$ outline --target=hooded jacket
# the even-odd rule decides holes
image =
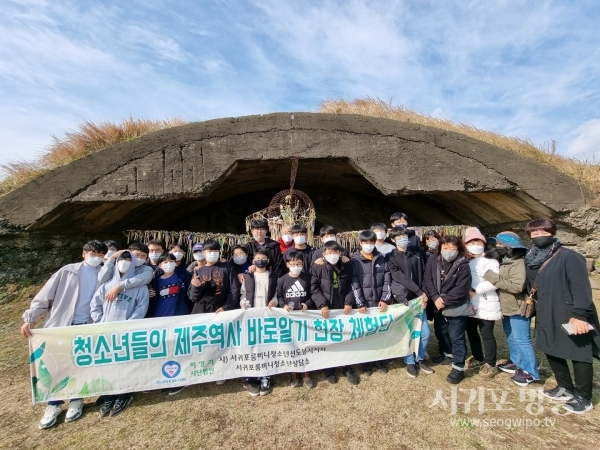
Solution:
[[[255,273],[248,273],[243,275],[244,282],[241,290],[242,294],[240,297],[240,305],[243,300],[249,300],[252,308],[254,306],[254,301],[256,290],[256,284]],[[278,277],[273,271],[268,272],[268,278],[267,297],[266,299],[267,305],[271,300],[276,299],[276,293]]]
[[[130,288],[120,292],[114,301],[106,301],[105,296],[110,289],[124,281],[134,276],[136,259],[132,254],[132,259],[131,264],[122,277],[118,270],[114,270],[113,279],[99,287],[94,295],[91,302],[91,316],[94,323],[100,323],[130,320],[143,319],[147,312],[149,304],[149,293],[146,285]]]
[[[178,276],[178,283],[179,291],[175,311],[175,316],[186,315],[190,313],[193,305],[188,296],[188,290],[191,281],[192,275],[187,271],[177,271],[173,272]],[[146,317],[149,318],[155,317],[156,309],[160,298],[158,294],[159,290],[158,283],[160,276],[164,274],[161,268],[160,273],[155,276],[150,285],[156,294],[150,298],[148,310]]]
[[[358,249],[353,254],[351,260],[353,267],[352,287],[355,293],[357,307],[360,308],[364,306],[372,307],[376,307],[381,300],[388,304],[392,301],[391,282],[391,276],[384,256],[375,249],[372,254],[373,258],[370,260],[364,257]]]
[[[435,302],[438,298],[442,298],[446,307],[453,307],[462,305],[469,301],[469,293],[471,286],[471,273],[468,260],[464,257],[459,257],[454,261],[443,282],[441,280],[442,264],[442,258],[439,254],[437,257],[430,257],[427,262],[424,279],[424,289],[428,296]]]
[[[153,279],[155,270],[148,263],[144,262],[142,265],[134,268],[133,274],[130,278],[124,279],[119,282],[119,286],[121,291],[131,288],[148,285]],[[102,267],[99,272],[98,279],[101,284],[106,283],[114,279],[115,266],[117,259],[113,258],[109,258]]]
[[[84,262],[65,265],[60,269],[48,280],[40,291],[36,295],[32,301],[29,309],[25,311],[22,317],[25,323],[35,323],[43,313],[47,313],[44,328],[60,327],[69,326],[72,324],[79,292],[79,272]],[[101,283],[97,282],[95,288],[98,289]],[[100,272],[102,266],[98,266],[96,271]]]
[[[481,256],[476,258],[472,258],[469,262],[472,280],[471,287],[476,293],[471,299],[471,303],[475,311],[475,318],[495,321],[502,319],[502,313],[500,304],[500,300],[496,291],[497,287],[483,278],[484,274],[488,271],[499,273],[499,264],[497,260]]]
[[[332,265],[326,261],[321,265],[313,264],[310,269],[311,281],[311,298],[317,309],[325,307],[332,309],[343,309],[344,305],[356,306],[354,293],[352,289],[352,281],[353,267],[351,262],[343,263],[340,259],[336,265]],[[339,303],[334,302],[334,286],[333,279],[334,271],[337,277],[339,288]]]
[[[425,265],[420,253],[408,250],[404,252],[395,249],[386,255],[386,261],[391,277],[391,288],[394,299],[400,303],[405,303],[423,294],[422,288]]]
[[[268,251],[269,255],[269,262],[268,269],[275,272],[279,277],[285,273],[285,265],[283,261],[282,254],[278,242],[266,237],[264,246],[259,245],[257,241],[253,239],[244,246],[244,250],[247,254],[250,261],[253,260],[256,250],[262,247]]]

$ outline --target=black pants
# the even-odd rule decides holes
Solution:
[[[467,325],[466,332],[468,337],[469,343],[473,357],[476,361],[484,362],[484,354],[482,349],[482,345],[481,336],[479,333],[479,319],[470,316],[467,320]],[[495,358],[495,350],[494,352],[494,360]],[[494,364],[495,367],[495,361]]]
[[[325,369],[325,376],[328,377],[331,375],[336,375],[336,368],[327,368],[329,369]],[[348,369],[352,371],[352,367],[350,366],[343,366],[342,371],[345,374]]]
[[[483,361],[493,367],[496,367],[497,351],[497,346],[493,331],[494,329],[495,321],[480,319],[473,319],[469,319],[476,321],[483,343],[484,352]],[[476,357],[475,351],[472,347],[473,354],[475,359],[482,360]],[[477,356],[480,356],[481,348],[481,343],[478,347],[479,351]],[[471,334],[469,334],[469,340],[472,344]],[[473,333],[475,335],[477,332],[477,328]],[[477,337],[480,343],[479,337]]]
[[[573,366],[574,384],[571,376],[567,360],[559,358],[546,354],[548,361],[557,381],[558,386],[573,392],[575,396],[580,396],[590,401],[592,397],[593,373],[593,364],[579,361],[571,361]]]
[[[448,324],[446,319],[441,312],[442,311],[436,309],[433,313],[434,332],[438,342],[439,347],[440,355],[445,354],[452,354],[452,350],[450,338],[448,331]]]

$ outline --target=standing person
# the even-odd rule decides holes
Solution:
[[[192,254],[194,261],[188,265],[186,270],[191,274],[196,267],[201,267],[205,262],[203,251],[203,243],[195,243],[192,248]]]
[[[83,262],[65,265],[55,273],[33,299],[29,308],[24,313],[22,317],[24,322],[20,330],[22,336],[27,337],[32,336],[31,330],[39,318],[45,313],[46,317],[44,328],[75,326],[90,323],[90,304],[93,296],[99,285],[98,274],[108,247],[102,242],[96,240],[85,243],[82,253]],[[39,425],[40,430],[52,427],[55,423],[62,410],[63,401],[49,401]],[[83,399],[70,399],[65,422],[71,422],[80,418],[83,410]]]
[[[269,269],[272,268],[279,277],[285,273],[285,267],[278,242],[266,237],[268,231],[268,224],[267,220],[261,219],[251,221],[251,233],[253,237],[252,241],[245,245],[244,248],[249,259],[253,260],[255,252],[259,248],[265,248],[269,254]],[[250,271],[254,270],[253,266],[251,266]]]
[[[436,256],[439,255],[439,243],[442,237],[434,230],[429,230],[425,231],[423,238],[423,242],[425,250],[424,254],[425,262],[432,256]]]
[[[187,266],[185,261],[185,257],[187,253],[188,248],[186,244],[182,242],[177,242],[179,243],[170,244],[167,249],[168,253],[173,254],[176,258],[176,271],[182,271],[187,270]]]
[[[540,379],[536,357],[531,338],[531,319],[521,315],[521,308],[526,296],[526,272],[524,259],[527,249],[522,244],[519,236],[512,232],[502,232],[496,236],[496,251],[504,259],[500,265],[498,274],[489,269],[484,275],[484,279],[494,284],[497,288],[503,315],[502,321],[508,344],[509,352],[509,360],[505,363],[498,366],[499,370],[513,375],[512,381],[519,386],[525,386]]]
[[[551,219],[537,219],[528,223],[525,229],[534,244],[526,255],[526,269],[528,285],[534,296],[536,312],[535,340],[537,349],[545,354],[556,379],[557,387],[542,392],[550,400],[566,402],[564,408],[572,413],[583,414],[593,409],[592,401],[593,371],[593,357],[600,357],[600,327],[597,311],[592,299],[592,294],[585,260],[582,255],[562,246],[560,240],[556,237],[557,227]],[[573,334],[568,334],[562,327],[564,323],[573,328]],[[567,361],[571,361],[573,368],[572,378]],[[593,332],[588,326],[594,326]]]
[[[252,264],[252,260],[249,260],[245,248],[239,245],[235,245],[232,250],[232,257],[230,261],[236,273],[241,284],[243,281],[243,275],[249,272],[249,268]]]
[[[330,310],[343,310],[345,314],[349,314],[355,305],[354,294],[352,288],[353,275],[351,262],[344,263],[341,259],[342,249],[336,241],[329,241],[323,244],[323,264],[313,264],[310,269],[311,281],[311,299],[320,311],[323,318],[328,320]],[[343,366],[343,372],[351,385],[359,385],[359,378],[355,373],[350,365]],[[329,383],[333,384],[337,383],[336,368],[325,369],[325,374]]]
[[[376,236],[376,240],[375,244],[377,251],[385,257],[387,254],[396,248],[392,243],[385,242],[387,234],[387,226],[383,223],[377,222],[371,226],[370,230],[374,232]],[[393,239],[389,238],[393,243]]]
[[[452,349],[452,370],[446,379],[449,383],[456,384],[460,383],[464,378],[466,350],[466,343],[465,334],[467,322],[467,318],[472,311],[469,299],[469,293],[471,285],[471,274],[464,244],[457,236],[444,236],[440,241],[440,253],[439,257],[429,259],[426,266],[424,280],[425,293],[434,300],[436,308],[440,311],[446,320],[443,325],[440,336],[449,335],[449,341],[446,345]]]
[[[409,241],[408,250],[422,252],[422,246],[421,241],[413,230],[408,230],[408,216],[401,212],[396,212],[391,215],[390,219],[391,227],[401,227],[407,229],[407,236],[409,237]],[[393,245],[395,244],[388,238],[387,242]]]
[[[111,301],[115,300],[119,293],[127,289],[143,286],[147,286],[151,281],[154,276],[154,270],[147,262],[149,248],[143,243],[134,242],[128,246],[128,251],[135,256],[135,264],[133,276],[124,279],[117,283],[111,283],[111,289],[106,291],[106,300]],[[117,259],[124,251],[118,251],[108,258],[98,274],[99,283],[103,284],[112,280]]]
[[[486,239],[476,227],[466,229],[465,243],[470,259],[469,265],[471,272],[472,281],[470,293],[471,304],[476,314],[467,320],[475,322],[481,334],[484,346],[484,363],[479,372],[481,378],[491,378],[497,374],[496,361],[497,357],[496,352],[497,346],[493,330],[496,321],[502,319],[502,313],[496,286],[483,278],[484,274],[489,270],[499,275],[499,264],[497,260],[484,257]],[[475,356],[476,351],[472,349]]]
[[[386,262],[391,275],[391,289],[395,302],[407,305],[409,301],[420,297],[422,307],[426,308],[428,301],[427,295],[421,288],[423,280],[425,265],[421,254],[407,249],[409,240],[405,229],[397,227],[390,231],[389,236],[396,244],[396,249],[386,255]],[[430,331],[426,316],[424,316],[421,325],[419,346],[416,352],[416,356],[412,353],[404,358],[407,375],[414,379],[418,374],[417,369],[430,375],[435,371],[424,363],[425,356],[430,334]]]
[[[248,308],[262,308],[266,307],[271,308],[278,305],[276,293],[278,277],[274,270],[268,270],[269,256],[269,252],[264,248],[258,248],[254,255],[253,264],[256,268],[254,272],[243,274],[243,282],[241,286],[240,305],[241,309],[245,310]],[[263,396],[271,393],[271,389],[270,376],[255,378],[245,378],[243,381],[243,387],[248,389],[250,396]]]
[[[337,231],[333,226],[326,225],[321,228],[319,234],[322,247],[326,242],[334,241],[332,242],[337,242]],[[320,261],[317,263],[323,264],[324,262],[323,255],[324,247],[316,248],[313,253],[312,258],[311,265],[317,261]],[[349,255],[346,249],[342,249],[341,258],[344,263],[349,262]]]
[[[149,250],[148,256],[149,264],[155,271],[157,266],[158,260],[164,252],[164,246],[162,242],[157,240],[151,240],[146,244]]]
[[[381,312],[386,311],[388,304],[392,301],[391,286],[391,277],[384,256],[375,249],[376,235],[372,230],[364,230],[359,235],[360,248],[355,251],[352,256],[351,261],[353,268],[352,288],[354,292],[356,304],[360,312],[366,312],[367,307],[378,307]],[[387,373],[387,367],[382,361],[378,361],[374,363],[378,371],[383,373]],[[372,371],[372,364],[369,362],[363,364],[363,372],[366,376],[370,376]]]
[[[292,225],[285,225],[282,227],[281,234],[282,234],[277,240],[280,246],[280,250],[282,254],[287,250],[294,246],[294,241],[291,232]]]
[[[283,308],[288,312],[295,310],[305,311],[314,308],[310,295],[311,283],[310,275],[303,270],[303,255],[298,252],[288,252],[285,257],[285,261],[288,268],[289,272],[278,279],[276,291],[279,307]],[[299,387],[301,380],[307,388],[314,388],[316,383],[309,372],[301,374],[295,372],[291,374],[290,385],[293,387]],[[302,374],[302,380],[299,378]]]
[[[134,276],[136,259],[132,252],[125,251],[118,256],[112,280],[99,287],[91,301],[91,317],[94,323],[105,323],[118,321],[143,319],[147,313],[149,301],[148,289],[145,285],[121,290],[114,301],[106,301],[106,295],[112,287]],[[115,395],[103,395],[99,411],[101,418],[108,415],[112,417],[120,414],[133,402],[133,395],[130,393]]]
[[[104,243],[107,247],[108,251],[107,252],[104,256],[105,261],[111,256],[119,250],[119,246],[117,242],[113,240],[106,240],[108,241],[104,241]]]
[[[291,232],[294,242],[294,246],[287,250],[283,255],[283,259],[286,260],[286,255],[292,252],[297,252],[303,255],[303,271],[308,274],[312,259],[312,255],[315,249],[307,243],[307,236],[308,230],[304,225],[296,224],[291,228]],[[285,271],[288,271],[287,265]]]

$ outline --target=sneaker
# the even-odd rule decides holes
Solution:
[[[435,371],[429,366],[423,363],[423,361],[421,361],[417,363],[417,366],[421,372],[428,374],[433,374]]]
[[[376,362],[375,365],[378,371],[379,372],[383,373],[387,373],[388,371],[388,369],[383,362]]]
[[[496,366],[492,366],[486,363],[480,368],[479,375],[482,378],[489,379],[493,378],[498,372],[498,370]]]
[[[499,370],[500,370],[506,373],[513,374],[517,373],[517,366],[510,360],[509,360],[505,363],[497,366]]]
[[[104,400],[99,409],[99,416],[104,417],[108,416],[112,409],[115,402],[113,398],[111,397],[104,397]]]
[[[331,384],[336,384],[338,380],[337,381],[337,377],[334,372],[331,374],[327,375],[327,381]]]
[[[359,383],[359,378],[354,372],[352,369],[348,369],[345,371],[345,375],[347,378],[349,383],[353,385],[358,385]]]
[[[216,381],[215,384],[217,385],[221,385],[225,384],[226,380],[218,380],[220,381]]]
[[[270,394],[271,392],[271,386],[270,379],[266,378],[262,378],[259,390],[260,396],[264,396]]]
[[[65,422],[71,422],[76,420],[80,418],[82,414],[83,410],[83,399],[79,399],[77,400],[71,400],[69,404],[65,419]]]
[[[125,394],[123,395],[119,395],[115,401],[109,415],[112,417],[116,416],[120,414],[132,403],[133,399],[133,394]]]
[[[475,360],[473,356],[471,356],[465,360],[465,370],[472,369],[476,369],[481,367],[485,364],[484,363],[483,361]]]
[[[540,380],[535,380],[530,374],[520,369],[517,369],[515,374],[511,379],[516,385],[524,387],[528,386],[531,383],[537,382]]]
[[[250,380],[248,383],[248,391],[251,396],[256,397],[260,395],[260,383],[254,380]]]
[[[303,381],[306,388],[313,388],[317,385],[316,384],[315,380],[311,377],[310,373],[304,373]]]
[[[448,383],[455,384],[459,384],[465,377],[464,371],[459,370],[453,367],[450,373],[447,377],[446,379]]]
[[[295,388],[300,386],[300,381],[299,374],[297,373],[293,373],[292,372],[291,377],[290,385]]]
[[[574,396],[573,398],[563,405],[562,405],[565,409],[571,413],[578,414],[584,414],[594,409],[591,400],[584,398],[580,396]]]
[[[62,410],[62,405],[48,405],[46,408],[43,416],[39,423],[39,429],[46,429],[52,427],[56,422],[57,418],[60,414]]]
[[[250,379],[248,378],[244,378],[243,381],[242,387],[247,390],[249,389],[250,381]]]
[[[412,378],[416,378],[418,374],[417,373],[416,365],[414,364],[408,364],[406,367],[406,372],[408,376]]]
[[[439,365],[451,365],[452,363],[452,359],[444,355],[440,355],[440,356],[432,358],[432,362]]]
[[[553,401],[560,402],[567,402],[573,399],[574,397],[572,392],[564,388],[558,386],[550,390],[544,390],[543,395],[547,398]]]
[[[182,386],[180,387],[176,387],[169,389],[168,395],[173,396],[178,394],[183,390],[184,390],[186,386]]]

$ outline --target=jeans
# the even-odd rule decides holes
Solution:
[[[422,320],[420,340],[418,350],[418,360],[419,362],[424,360],[424,355],[425,355],[430,336],[430,328],[427,319],[427,317],[424,313]],[[413,353],[404,357],[404,361],[407,365],[411,364],[415,364],[415,354]]]
[[[579,361],[572,361],[574,376],[574,384],[570,373],[568,364],[566,360],[546,354],[548,361],[557,381],[558,386],[573,392],[575,396],[580,396],[588,400],[592,400],[593,372],[593,368],[592,363],[588,363]]]
[[[434,332],[437,339],[439,347],[440,355],[445,355],[447,356],[452,355],[452,350],[449,336],[448,331],[447,321],[441,312],[442,311],[436,309],[433,314]]]
[[[466,355],[466,343],[465,334],[467,323],[467,316],[461,316],[457,317],[445,317],[447,320],[447,324],[448,332],[452,348],[453,362],[452,367],[459,370],[464,371],[464,367]]]
[[[52,401],[49,401],[47,402],[48,406],[59,406],[63,404],[65,402],[62,400],[56,400]],[[71,402],[79,400],[83,400],[80,398],[72,398],[74,399],[70,399],[70,403]]]
[[[507,337],[509,352],[509,358],[518,368],[528,373],[536,380],[540,379],[535,353],[531,340],[530,327],[530,319],[524,317],[519,314],[511,316],[504,316],[502,321],[504,331]]]

